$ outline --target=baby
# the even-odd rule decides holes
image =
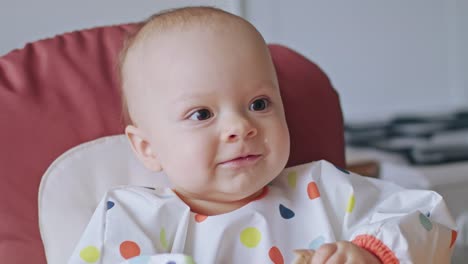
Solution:
[[[289,135],[274,66],[263,38],[251,24],[239,17],[214,8],[204,7],[188,7],[153,15],[129,41],[121,56],[122,90],[130,121],[125,133],[137,157],[151,171],[164,171],[172,185],[172,189],[123,186],[110,190],[99,205],[68,263],[315,263],[449,263],[453,244],[456,237],[455,226],[440,195],[429,191],[404,190],[395,185],[354,175],[325,161],[315,162],[285,169],[290,147]]]

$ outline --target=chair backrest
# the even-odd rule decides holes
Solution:
[[[126,34],[136,27],[130,25],[120,25],[73,32],[29,44],[0,58],[0,152],[0,259],[5,263],[46,263],[38,226],[37,194],[41,177],[51,163],[61,154],[71,147],[103,136],[123,133],[116,65],[117,55]],[[277,45],[269,45],[277,71],[291,135],[291,154],[288,166],[325,158],[339,166],[345,166],[343,123],[338,96],[327,77],[316,65],[290,49]]]

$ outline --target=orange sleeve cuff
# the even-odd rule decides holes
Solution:
[[[351,242],[358,246],[369,251],[379,258],[382,264],[398,264],[400,263],[398,259],[395,255],[392,250],[391,250],[381,241],[375,237],[370,235],[359,235]]]

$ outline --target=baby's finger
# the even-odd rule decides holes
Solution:
[[[311,262],[309,263],[314,264],[325,264],[332,255],[336,252],[337,248],[336,244],[332,243],[328,244],[323,244],[320,248],[316,250]]]
[[[312,250],[301,249],[299,250],[294,250],[294,252],[296,255],[296,257],[293,263],[291,264],[310,264],[315,252]]]
[[[346,261],[346,255],[340,254],[333,254],[329,257],[331,258],[328,258],[327,263],[331,263],[338,264],[345,263]]]

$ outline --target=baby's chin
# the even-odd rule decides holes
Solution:
[[[237,193],[233,192],[231,197],[230,198],[231,202],[240,201],[251,202],[249,201],[257,200],[265,191],[266,186],[269,183],[264,184],[259,184],[257,188],[251,190],[252,186],[251,184],[249,192],[247,188],[237,190]]]

